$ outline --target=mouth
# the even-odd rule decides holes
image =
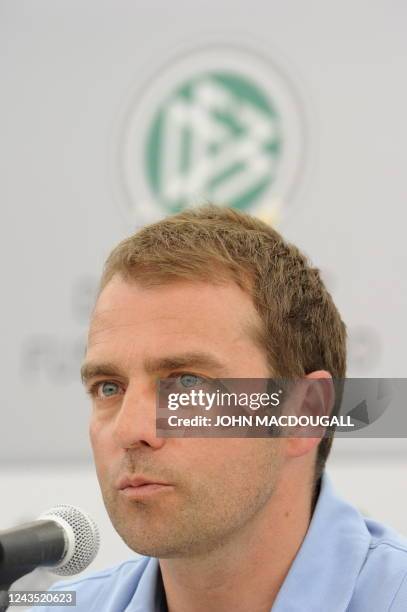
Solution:
[[[117,488],[123,496],[133,499],[140,499],[173,489],[173,485],[171,484],[153,479],[147,479],[143,477],[122,477],[117,484]]]

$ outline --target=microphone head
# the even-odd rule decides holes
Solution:
[[[65,576],[74,575],[83,571],[95,558],[100,546],[100,537],[98,528],[95,522],[89,515],[79,508],[71,505],[62,504],[54,507],[40,515],[39,519],[44,520],[52,520],[60,524],[63,528],[67,546],[63,557],[58,564],[49,568],[54,573]]]

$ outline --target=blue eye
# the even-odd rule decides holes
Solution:
[[[206,380],[201,377],[191,374],[184,374],[179,376],[179,378],[181,385],[187,388],[191,388],[198,385],[198,384],[202,384]]]
[[[104,398],[106,397],[110,397],[114,395],[118,392],[119,387],[120,386],[115,383],[110,381],[106,382],[103,382],[98,385],[97,393],[99,397]]]

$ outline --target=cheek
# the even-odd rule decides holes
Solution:
[[[102,492],[110,489],[110,484],[113,474],[112,469],[115,464],[113,460],[113,450],[107,442],[107,439],[104,435],[105,433],[102,427],[91,420],[89,427],[89,435],[93,452],[94,464],[97,476]]]
[[[230,483],[241,482],[243,475],[251,481],[255,481],[257,477],[262,478],[265,472],[272,470],[276,465],[278,454],[278,441],[251,439],[224,438],[222,439],[213,439],[197,444],[198,440],[194,440],[194,444],[191,449],[186,449],[184,454],[189,456],[189,465],[188,472],[194,475],[200,474],[200,477],[213,483]]]
[[[94,418],[91,418],[89,425],[89,436],[95,460],[97,467],[103,465],[104,459],[107,463],[113,450],[111,440],[112,442],[112,436],[110,435],[109,428]]]
[[[89,436],[93,450],[95,451],[97,447],[98,434],[98,430],[97,425],[94,419],[94,418],[91,417],[89,425]]]
[[[220,478],[234,484],[234,486],[239,486],[244,481],[248,487],[269,478],[276,473],[279,461],[278,443],[274,445],[274,441],[258,439],[231,439],[222,441],[231,444],[224,444],[221,457],[217,466],[220,473]]]

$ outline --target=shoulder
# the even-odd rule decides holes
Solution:
[[[93,610],[109,609],[109,602],[113,601],[120,607],[116,609],[125,609],[130,600],[131,600],[150,559],[149,557],[138,557],[100,571],[91,573],[79,579],[58,581],[50,587],[49,592],[74,591],[76,599],[76,610],[86,612]],[[56,612],[60,607],[53,607],[49,609]],[[42,608],[42,612],[47,612],[47,608]]]
[[[380,567],[382,571],[397,571],[407,573],[407,539],[400,535],[393,529],[370,518],[366,518],[365,523],[371,537],[367,562],[373,567]]]
[[[314,597],[319,605],[311,609],[322,609],[323,600],[335,599],[336,606],[331,609],[336,612],[407,612],[407,539],[388,526],[362,515],[357,508],[337,495],[328,476],[324,474],[318,499],[309,531],[303,545],[304,549],[301,578],[306,572],[312,584],[317,569],[325,579],[320,581],[320,591],[319,598],[309,589],[308,597]],[[315,562],[311,564],[313,557]]]
[[[407,540],[391,528],[369,518],[365,518],[365,523],[370,535],[370,541],[368,553],[364,564],[361,569],[355,593],[355,601],[361,600],[357,609],[363,609],[364,601],[376,610],[392,612],[405,612],[407,608]]]

